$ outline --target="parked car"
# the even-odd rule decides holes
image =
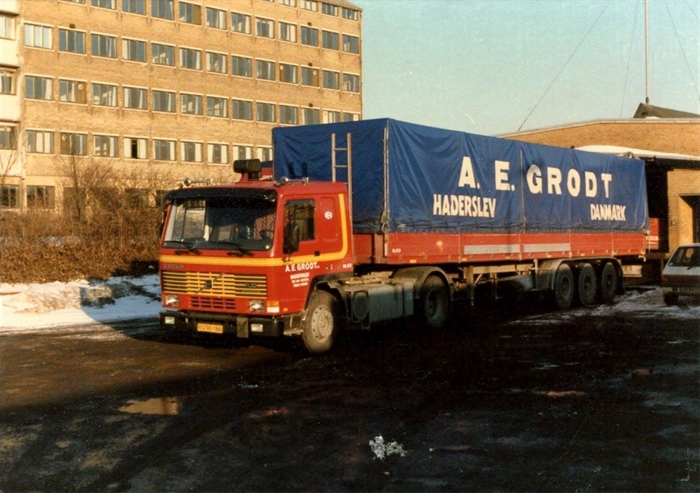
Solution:
[[[668,305],[675,305],[678,301],[679,296],[684,295],[700,295],[700,243],[680,245],[675,251],[662,271],[662,280],[661,284],[664,300]]]

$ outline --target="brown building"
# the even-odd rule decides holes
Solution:
[[[511,139],[564,147],[584,148],[596,145],[598,152],[630,153],[646,161],[647,183],[650,217],[659,219],[660,241],[658,252],[653,257],[664,258],[680,244],[700,241],[700,116],[641,104],[634,119],[625,120],[603,120],[519,133],[503,136]]]
[[[233,181],[232,160],[243,158],[271,159],[271,129],[277,125],[296,125],[360,119],[362,115],[361,10],[346,0],[1,0],[0,5],[0,67],[2,71],[2,91],[0,95],[0,162],[2,177],[2,207],[15,209],[60,207],[66,161],[107,162],[129,178],[136,199],[151,202],[185,178]]]

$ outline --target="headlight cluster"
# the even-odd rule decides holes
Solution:
[[[265,304],[264,300],[250,300],[249,303],[249,310],[252,312],[261,312],[265,310]]]
[[[172,307],[178,307],[179,305],[179,296],[177,295],[166,295],[165,298],[165,306]]]

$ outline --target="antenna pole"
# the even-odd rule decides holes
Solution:
[[[646,104],[648,105],[650,101],[649,92],[649,9],[648,0],[645,0],[645,53],[646,51],[645,60],[645,75],[646,99]]]

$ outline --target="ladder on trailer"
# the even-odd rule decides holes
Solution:
[[[332,181],[337,182],[337,170],[342,169],[347,169],[347,175],[348,199],[350,217],[352,217],[352,200],[353,196],[352,191],[352,138],[350,131],[346,135],[346,147],[337,147],[336,133],[335,132],[331,134],[331,153],[332,175]],[[339,153],[346,152],[346,164],[339,164],[337,158]]]

